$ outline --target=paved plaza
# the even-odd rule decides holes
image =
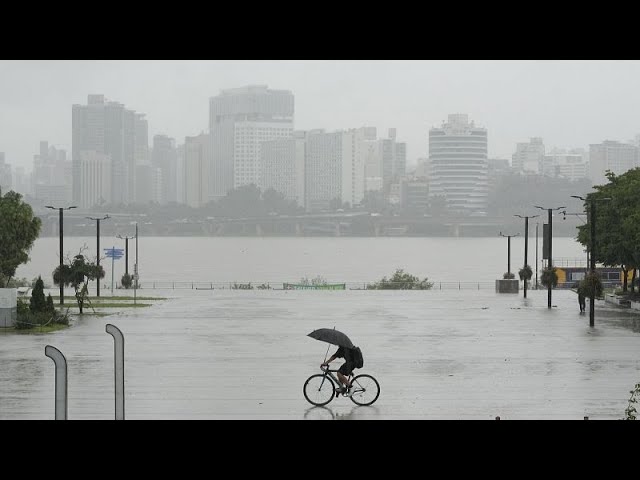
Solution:
[[[115,324],[125,334],[125,413],[127,419],[494,419],[497,415],[504,419],[622,419],[632,387],[640,381],[640,313],[596,302],[596,327],[590,329],[588,313],[580,315],[575,292],[559,290],[553,292],[553,309],[547,309],[547,291],[529,291],[527,301],[520,295],[497,294],[490,290],[380,291],[154,291],[154,295],[172,297],[148,307],[104,317],[88,316],[74,321],[71,328],[48,334],[0,333],[0,419],[54,419],[54,363],[43,354],[47,343],[61,350],[68,360],[68,419],[114,419],[114,339],[104,331],[107,323]],[[312,407],[303,397],[302,386],[308,376],[317,372],[329,345],[307,337],[312,330],[325,327],[343,330],[363,351],[365,364],[361,372],[375,375],[381,386],[381,395],[372,407],[358,407],[346,398],[336,398],[326,407]]]

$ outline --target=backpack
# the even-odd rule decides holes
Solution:
[[[363,366],[363,358],[361,350],[359,347],[354,347],[353,350],[353,358],[354,368],[362,368]]]

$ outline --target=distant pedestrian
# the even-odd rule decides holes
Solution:
[[[585,296],[581,290],[580,288],[578,291],[578,299],[580,310],[581,313],[586,311],[586,303]]]

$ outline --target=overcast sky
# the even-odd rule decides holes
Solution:
[[[546,147],[585,148],[606,139],[627,141],[640,132],[640,61],[397,61],[321,60],[303,61],[35,61],[0,61],[0,151],[5,151],[7,163],[30,170],[41,139],[66,150],[71,157],[71,104],[87,104],[87,94],[103,94],[110,100],[121,102],[128,108],[148,115],[150,144],[154,134],[165,133],[183,144],[185,136],[196,135],[208,128],[208,99],[224,89],[264,83],[270,88],[291,90],[295,96],[295,129],[324,128],[330,130],[368,126],[378,127],[378,137],[386,137],[388,127],[396,127],[398,140],[407,142],[409,164],[428,154],[428,129],[440,125],[449,113],[467,113],[477,125],[488,129],[489,157],[510,158],[517,142],[523,142],[534,136],[542,137]]]

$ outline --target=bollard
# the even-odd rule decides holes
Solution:
[[[114,339],[115,379],[115,420],[125,420],[124,397],[124,337],[121,331],[115,326],[111,324],[107,324],[105,329],[107,333],[111,335]]]
[[[66,359],[62,353],[55,347],[48,345],[45,348],[45,355],[53,360],[55,365],[55,420],[67,420],[68,407],[67,404],[67,364]]]

